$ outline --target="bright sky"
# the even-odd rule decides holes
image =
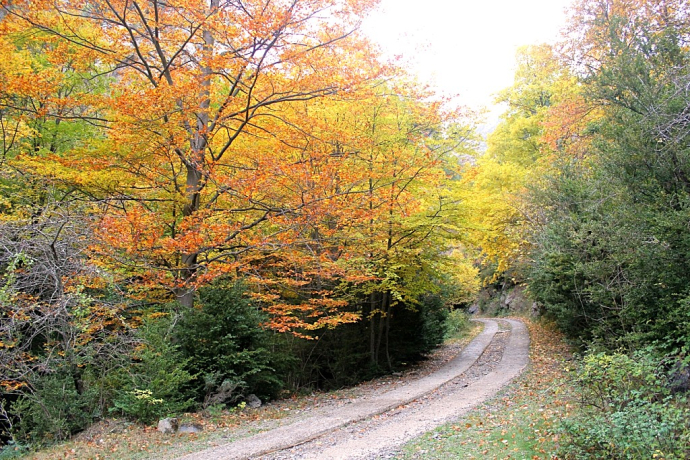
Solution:
[[[523,45],[555,41],[565,23],[565,10],[572,0],[381,0],[381,7],[363,24],[363,30],[390,55],[402,55],[413,71],[424,81],[434,83],[444,94],[458,94],[460,103],[475,108],[492,105],[492,94],[513,84],[515,50]]]

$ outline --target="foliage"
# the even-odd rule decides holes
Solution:
[[[327,332],[319,338],[319,342],[309,349],[310,357],[307,361],[316,373],[315,383],[324,388],[336,388],[373,378],[391,371],[401,369],[421,359],[435,347],[441,343],[446,329],[444,320],[448,310],[439,297],[435,295],[423,296],[415,305],[399,304],[380,322],[365,321]],[[378,349],[378,362],[371,361],[371,349]]]
[[[410,363],[420,360],[443,342],[447,329],[446,321],[449,311],[441,296],[434,294],[428,294],[420,297],[418,305],[401,309],[393,314],[393,320],[391,326],[391,334],[386,349],[387,360],[396,367],[403,363]]]
[[[298,359],[296,365],[288,368],[287,379],[288,387],[294,390],[333,389],[355,384],[407,366],[420,360],[442,342],[447,329],[448,307],[438,295],[423,296],[415,305],[400,304],[390,313],[388,339],[384,341],[386,335],[378,329],[386,324],[374,323],[375,331],[371,331],[372,321],[362,321],[323,331],[313,340],[283,337],[278,344],[281,348],[290,350]],[[381,338],[380,348],[381,358],[379,364],[371,360],[372,341]]]
[[[471,327],[468,315],[463,310],[455,309],[450,311],[446,320],[446,327],[445,340],[462,338]]]
[[[321,332],[318,337],[311,340],[284,337],[284,347],[289,348],[298,359],[297,365],[288,369],[287,380],[289,387],[298,392],[313,391],[319,389],[328,391],[353,385],[359,382],[373,378],[381,374],[381,369],[371,363],[369,352],[370,331],[366,322],[360,322],[344,325],[332,329],[328,329]]]
[[[566,47],[573,57],[572,65],[583,73],[587,103],[599,110],[600,116],[586,128],[592,140],[584,158],[566,148],[559,153],[556,173],[544,182],[541,192],[535,194],[535,203],[544,210],[542,223],[533,237],[531,291],[547,312],[580,343],[595,339],[614,350],[621,346],[633,349],[653,343],[670,352],[678,352],[688,346],[688,313],[686,307],[688,277],[686,261],[690,248],[683,226],[689,210],[687,117],[688,95],[687,50],[682,49],[687,30],[688,11],[674,2],[639,2],[582,2],[578,3],[573,19],[573,36]]]
[[[371,376],[425,353],[443,334],[444,303],[434,297],[439,279],[449,276],[460,283],[455,300],[465,302],[477,290],[476,273],[466,252],[454,249],[463,237],[461,203],[456,191],[457,157],[473,149],[472,132],[462,110],[450,110],[426,88],[403,78],[401,70],[379,63],[367,43],[351,30],[375,1],[299,0],[292,2],[186,2],[184,10],[171,3],[0,1],[0,50],[11,58],[0,63],[0,126],[2,142],[0,156],[0,308],[0,362],[3,388],[13,398],[52,387],[38,384],[56,372],[74,377],[77,392],[99,396],[80,406],[86,420],[113,411],[145,422],[189,407],[192,396],[202,404],[229,402],[250,391],[271,398],[292,381],[298,386]],[[333,341],[322,355],[310,351],[338,336],[333,327],[347,323],[351,350]],[[245,280],[251,303],[230,286],[238,279]],[[167,320],[152,313],[177,300]],[[403,340],[410,330],[415,333],[413,342]]]
[[[116,459],[143,458],[173,458],[183,452],[201,451],[213,443],[225,443],[256,427],[277,423],[285,419],[287,414],[302,413],[310,408],[333,404],[334,401],[348,402],[358,390],[351,388],[342,388],[332,392],[314,392],[310,391],[264,406],[258,410],[247,409],[243,410],[225,409],[211,416],[204,413],[186,414],[179,421],[204,424],[204,431],[193,436],[163,436],[154,429],[137,424],[133,424],[118,420],[106,421],[83,434],[67,442],[32,453],[27,458],[38,460],[51,460],[55,458],[67,457],[81,460],[92,459],[98,456]],[[281,336],[287,341],[297,341],[313,345],[314,341],[305,341],[290,334]],[[381,382],[390,382],[391,376],[382,378]],[[378,387],[377,382],[372,382],[371,388]],[[340,331],[341,327],[331,330]],[[344,325],[345,329],[353,325]],[[211,409],[215,412],[218,408]]]
[[[468,128],[459,122],[460,110],[445,110],[431,93],[404,79],[396,68],[379,64],[368,44],[351,30],[375,2],[368,0],[299,0],[293,3],[193,1],[180,8],[155,0],[144,7],[128,2],[1,2],[4,47],[28,65],[6,70],[8,100],[27,100],[3,114],[19,134],[24,123],[41,122],[58,131],[74,124],[77,134],[60,133],[58,146],[36,149],[33,155],[22,155],[28,147],[12,142],[7,164],[42,183],[49,180],[97,205],[83,212],[91,214],[94,231],[90,246],[95,264],[121,282],[130,295],[158,302],[164,288],[188,308],[194,303],[196,290],[219,277],[245,278],[255,288],[251,291],[271,318],[265,323],[277,331],[301,333],[357,320],[358,312],[339,312],[346,302],[332,291],[339,282],[386,281],[362,289],[379,291],[381,297],[415,297],[422,292],[412,273],[429,265],[445,248],[430,249],[457,230],[457,204],[446,179],[454,170],[452,156],[467,151]],[[56,77],[52,85],[31,77],[39,64]],[[39,113],[32,109],[42,97],[52,102]],[[380,300],[383,313],[397,300]]]
[[[690,409],[686,395],[672,394],[669,381],[662,362],[645,351],[636,353],[631,356],[622,354],[588,353],[574,375],[580,390],[581,406],[574,416],[563,422],[563,432],[566,436],[561,453],[563,458],[574,459],[605,458],[626,459],[647,458],[651,455],[660,458],[688,458],[690,442],[690,431],[687,426]]]
[[[272,398],[285,386],[301,387],[370,376],[425,353],[443,334],[444,303],[467,302],[479,288],[469,252],[457,248],[464,237],[462,201],[457,192],[457,158],[474,148],[469,119],[391,65],[380,64],[369,44],[353,31],[375,0],[298,0],[289,2],[190,0],[183,5],[168,2],[0,0],[0,52],[9,58],[0,63],[0,313],[0,365],[4,397],[52,401],[53,378],[75,381],[74,403],[67,418],[79,421],[60,432],[62,438],[109,411],[145,421],[190,407],[192,397],[204,405],[230,401],[249,392]],[[453,301],[434,298],[439,280],[448,277],[460,284]],[[240,295],[234,281],[244,280],[251,301]],[[33,414],[28,402],[10,407]]]
[[[579,164],[561,166],[561,174],[553,179],[545,194],[545,203],[559,203],[550,209],[547,215],[548,223],[535,238],[535,248],[532,253],[533,260],[530,276],[530,292],[542,304],[547,316],[555,320],[564,332],[583,343],[596,339],[616,341],[632,323],[620,324],[620,313],[628,308],[623,299],[629,287],[624,277],[615,278],[628,260],[609,256],[617,250],[626,253],[631,229],[620,227],[614,217],[626,213],[611,198],[621,195],[612,191],[606,178],[588,178]]]
[[[28,450],[26,446],[20,445],[12,442],[0,449],[0,460],[9,460],[16,459],[24,457]]]
[[[190,373],[198,376],[196,386],[199,390],[197,398],[206,406],[216,404],[231,404],[242,397],[253,393],[264,399],[275,398],[284,385],[281,369],[290,358],[272,344],[274,334],[262,328],[267,318],[246,295],[246,288],[242,283],[218,282],[201,289],[199,305],[195,308],[183,311],[173,333]]]
[[[97,75],[111,78],[107,93],[91,90],[79,100],[81,110],[69,118],[102,128],[89,142],[70,145],[53,155],[22,159],[17,166],[45,178],[50,177],[99,201],[108,211],[97,215],[95,250],[103,267],[116,270],[124,261],[143,286],[167,287],[188,307],[192,305],[196,287],[250,265],[239,260],[249,252],[258,259],[272,246],[294,243],[321,209],[322,201],[335,196],[328,184],[333,176],[316,171],[343,162],[330,154],[332,149],[311,135],[312,117],[299,118],[300,104],[351,90],[377,76],[381,68],[371,55],[367,44],[351,32],[361,17],[374,3],[368,0],[344,1],[325,0],[270,3],[255,1],[241,3],[193,0],[180,7],[155,0],[144,7],[132,2],[2,2],[8,38],[23,35],[48,41],[51,68],[83,82]],[[24,72],[9,75],[18,91],[36,86],[53,96],[51,87],[27,80]],[[61,122],[66,115],[59,109],[73,101],[71,97],[58,97],[59,107],[44,110],[40,117]],[[31,47],[17,38],[12,43],[20,53],[30,53]],[[34,112],[20,108],[18,116],[36,118]],[[78,71],[66,65],[76,58],[82,63]],[[321,144],[315,152],[309,144]]]
[[[130,336],[123,317],[124,303],[115,295],[108,297],[101,288],[100,279],[84,257],[84,240],[88,233],[88,226],[84,226],[68,204],[61,205],[50,201],[45,203],[40,213],[29,220],[16,218],[0,224],[0,365],[2,399],[9,402],[6,417],[12,419],[13,430],[22,441],[38,442],[63,439],[86,427],[89,423],[103,416],[112,396],[112,387],[106,377],[124,364],[130,351]]]
[[[193,407],[194,403],[188,392],[188,383],[196,378],[186,368],[189,362],[180,351],[178,345],[173,342],[172,333],[173,320],[169,315],[145,320],[138,330],[139,344],[133,356],[134,362],[118,376],[121,381],[110,412],[118,412],[143,423],[150,423],[164,417],[179,414]]]
[[[91,423],[102,415],[98,412],[100,408],[98,399],[99,395],[93,378],[85,379],[81,382],[75,381],[73,373],[67,370],[57,369],[54,373],[39,377],[32,384],[32,391],[21,396],[12,406],[13,414],[20,420],[15,437],[20,440],[43,443],[63,440],[87,427]]]
[[[531,203],[527,192],[530,187],[541,181],[541,177],[549,172],[551,153],[549,139],[566,137],[565,133],[556,133],[546,125],[546,121],[554,117],[553,112],[561,109],[577,96],[578,86],[568,69],[559,62],[552,47],[545,45],[522,47],[517,54],[517,67],[514,85],[498,94],[497,102],[506,103],[508,108],[497,127],[487,138],[487,150],[466,166],[461,179],[463,186],[463,200],[469,223],[469,241],[481,251],[484,283],[493,283],[503,276],[519,279],[529,247],[528,240],[529,231],[540,221],[540,210]]]

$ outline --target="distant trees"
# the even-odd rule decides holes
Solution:
[[[484,278],[488,281],[494,281],[504,276],[521,278],[520,274],[529,248],[528,239],[529,230],[540,220],[540,210],[534,208],[527,196],[528,189],[542,180],[549,172],[554,154],[549,145],[551,137],[565,137],[548,124],[557,110],[562,110],[577,94],[578,86],[570,72],[559,62],[549,45],[523,47],[518,51],[515,84],[498,95],[497,101],[508,104],[508,108],[497,128],[488,136],[486,152],[477,158],[475,164],[467,166],[461,180],[464,185],[464,210],[468,217],[468,233],[473,244],[481,250]],[[561,124],[557,129],[564,129],[565,124]]]

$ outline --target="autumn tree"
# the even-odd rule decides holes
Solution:
[[[379,71],[365,45],[353,35],[358,19],[374,2],[306,1],[263,2],[224,2],[213,0],[184,2],[133,1],[73,2],[4,2],[7,26],[46,37],[54,62],[61,63],[74,58],[68,50],[76,49],[81,63],[93,62],[89,76],[66,72],[84,82],[94,75],[109,75],[108,90],[75,100],[81,111],[75,117],[104,127],[100,134],[63,152],[23,161],[22,167],[80,190],[100,200],[105,212],[97,226],[102,255],[154,284],[168,285],[183,304],[191,305],[197,285],[241,267],[240,257],[256,249],[263,251],[275,246],[256,230],[269,227],[268,234],[288,235],[280,226],[286,215],[299,215],[312,203],[297,191],[288,197],[263,192],[268,177],[289,179],[295,167],[294,154],[305,146],[289,144],[290,132],[300,130],[299,123],[285,118],[285,105],[350,90]],[[280,149],[269,154],[254,147],[270,138],[283,139]],[[43,117],[64,121],[65,117],[57,110],[44,109]],[[26,82],[30,87],[41,82]]]
[[[360,313],[368,323],[370,361],[374,365],[392,366],[388,347],[391,336],[391,321],[396,311],[405,308],[416,308],[422,296],[436,290],[436,284],[449,267],[443,265],[455,244],[464,238],[460,223],[463,218],[452,178],[457,173],[458,157],[473,147],[467,112],[446,110],[426,94],[405,82],[400,84],[380,86],[369,98],[344,108],[330,125],[342,126],[354,135],[359,147],[351,158],[363,181],[354,187],[347,224],[336,236],[341,239],[345,252],[355,256],[352,262],[359,266],[358,271],[370,277],[361,279],[353,302],[360,305]]]
[[[160,288],[171,289],[184,304],[191,304],[197,286],[222,275],[249,276],[260,264],[263,274],[278,265],[271,255],[309,240],[305,225],[324,211],[330,192],[341,193],[326,186],[341,160],[328,146],[310,156],[309,119],[296,119],[293,106],[339,93],[347,94],[380,70],[365,46],[351,34],[359,15],[367,9],[365,2],[244,2],[10,2],[2,2],[0,46],[8,58],[0,66],[0,123],[2,142],[0,181],[3,225],[0,276],[2,283],[0,346],[3,398],[21,396],[27,405],[25,429],[48,429],[58,439],[84,427],[96,413],[106,409],[121,382],[101,380],[111,367],[123,368],[131,356],[155,358],[156,352],[130,329],[142,325],[132,304],[138,298],[168,299]],[[305,306],[277,312],[300,320],[270,323],[276,328],[317,327],[350,319],[336,310],[341,303],[316,294]],[[145,382],[132,366],[133,385]],[[292,273],[276,269],[274,275],[287,277]],[[129,289],[127,303],[118,289]],[[170,355],[168,364],[184,365]],[[53,391],[58,385],[65,389],[62,396]]]
[[[571,134],[548,126],[548,121],[554,119],[554,112],[563,108],[576,98],[578,84],[561,63],[550,45],[522,47],[517,53],[517,67],[514,85],[498,94],[497,101],[507,105],[507,110],[497,127],[487,138],[487,150],[472,161],[467,163],[462,178],[464,185],[464,204],[470,217],[470,236],[473,244],[481,250],[486,281],[494,281],[524,259],[527,246],[527,234],[532,221],[538,220],[539,216],[530,206],[528,195],[529,188],[540,181],[542,176],[548,171],[553,154],[549,144],[567,142]]]

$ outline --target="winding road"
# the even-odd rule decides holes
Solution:
[[[479,319],[484,325],[483,331],[457,356],[437,371],[389,391],[362,398],[340,407],[313,411],[306,418],[296,418],[292,423],[219,446],[184,456],[178,460],[221,460],[258,458],[266,460],[299,459],[367,459],[391,458],[398,448],[410,440],[447,422],[457,419],[494,395],[524,370],[529,361],[529,334],[524,324],[518,320]]]

